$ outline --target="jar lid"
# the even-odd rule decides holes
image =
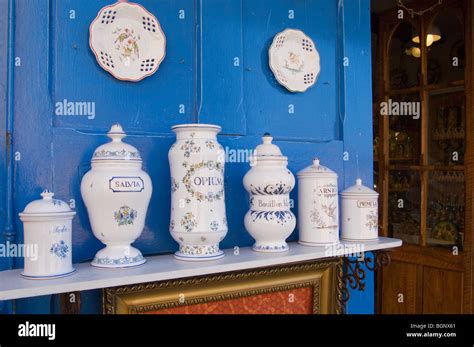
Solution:
[[[105,144],[98,147],[95,151],[92,158],[92,162],[111,161],[125,161],[142,162],[141,156],[136,148],[126,143],[121,140],[127,136],[123,130],[120,124],[116,124],[111,127],[107,135],[112,140]]]
[[[25,208],[23,212],[19,214],[21,218],[22,216],[43,215],[70,215],[70,214],[74,215],[76,212],[72,211],[67,203],[63,201],[57,199],[53,199],[54,194],[48,190],[44,190],[44,191],[41,195],[42,199],[31,201]]]
[[[356,184],[348,188],[341,193],[341,196],[367,196],[378,197],[379,194],[377,192],[362,184],[362,179],[358,178],[357,180],[356,178]]]
[[[338,177],[336,173],[327,167],[324,166],[320,164],[320,162],[319,158],[315,158],[312,165],[298,172],[297,175],[299,177],[309,177],[330,178],[336,178]]]
[[[254,152],[253,160],[274,160],[278,161],[287,160],[288,158],[282,155],[280,148],[276,145],[272,143],[273,137],[269,133],[265,133],[262,138],[263,143],[257,146]]]

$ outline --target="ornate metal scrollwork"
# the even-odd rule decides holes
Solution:
[[[388,251],[374,251],[372,257],[368,257],[365,253],[363,257],[355,258],[343,257],[343,271],[337,274],[343,279],[339,282],[342,288],[340,289],[341,313],[345,313],[345,307],[350,298],[350,294],[349,289],[363,291],[365,290],[366,269],[370,271],[374,271],[379,269],[384,266],[388,266],[390,263],[390,255]]]

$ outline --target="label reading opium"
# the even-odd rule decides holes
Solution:
[[[223,186],[224,182],[223,177],[199,176],[193,178],[193,181],[194,185],[199,186],[209,187],[216,186]]]
[[[116,193],[119,192],[142,192],[144,189],[144,184],[143,180],[139,177],[114,177],[109,180],[109,189]]]

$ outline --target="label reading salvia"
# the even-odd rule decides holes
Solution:
[[[144,190],[144,184],[143,180],[139,177],[114,177],[109,180],[109,189],[115,192],[140,192]]]

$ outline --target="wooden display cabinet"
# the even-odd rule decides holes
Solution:
[[[381,194],[380,215],[380,235],[403,239],[405,245],[392,253],[392,264],[378,272],[378,312],[383,313],[473,313],[472,282],[472,196],[474,180],[473,170],[472,49],[472,1],[446,0],[431,11],[413,17],[405,11],[401,20],[399,6],[378,15],[377,50],[374,73],[374,150],[376,190]],[[411,1],[408,6],[417,10],[428,8],[438,1]],[[421,43],[415,43],[413,37],[421,37]]]

